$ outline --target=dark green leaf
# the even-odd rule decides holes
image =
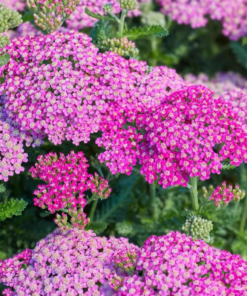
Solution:
[[[97,234],[100,234],[101,233],[106,229],[107,225],[105,222],[98,221],[96,222],[90,222],[90,223],[86,225],[85,230],[91,230]]]
[[[129,31],[125,31],[124,36],[131,39],[134,39],[140,36],[148,36],[163,37],[168,35],[168,31],[164,27],[157,25],[153,25],[151,26],[146,26],[137,28],[135,27],[131,28]]]
[[[40,213],[41,218],[42,217],[46,217],[52,214],[48,211],[44,211],[46,212]]]
[[[10,59],[10,55],[8,53],[4,53],[6,54],[0,56],[0,66],[4,66],[8,63]]]
[[[245,67],[247,67],[247,51],[245,47],[240,45],[238,42],[231,42],[231,47],[235,55],[238,62]]]

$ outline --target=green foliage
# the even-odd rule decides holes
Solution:
[[[130,39],[135,39],[141,36],[149,36],[160,37],[164,37],[168,35],[168,30],[163,27],[159,25],[149,25],[151,26],[137,27],[139,28],[134,27],[128,30],[125,30],[124,35],[126,37]]]
[[[112,15],[108,13],[105,15],[104,16],[100,14],[97,14],[91,11],[87,8],[85,9],[85,13],[94,18],[100,20],[112,21],[116,21],[116,17],[115,17]]]
[[[4,66],[8,63],[10,59],[10,55],[8,53],[4,53],[6,54],[0,55],[0,67],[3,66]],[[1,35],[0,37],[1,39]]]
[[[107,223],[99,221],[95,221],[97,222],[90,222],[86,225],[85,230],[91,230],[97,234],[101,234],[107,227]]]
[[[5,202],[1,202],[0,205],[0,221],[3,221],[8,218],[12,218],[12,216],[20,216],[26,207],[28,203],[21,199],[22,200],[14,199],[13,198]]]
[[[247,51],[245,46],[241,46],[238,42],[231,42],[231,47],[235,55],[238,62],[246,68],[247,68]]]
[[[231,170],[236,168],[236,166],[234,165],[232,165],[226,162],[223,162],[222,167],[223,170]]]

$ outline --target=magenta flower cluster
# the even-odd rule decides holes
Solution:
[[[217,73],[214,78],[210,79],[207,75],[203,74],[196,76],[192,74],[185,75],[185,80],[190,83],[197,85],[199,84],[208,87],[214,94],[214,98],[220,98],[232,104],[232,110],[237,114],[237,118],[242,124],[244,128],[247,128],[247,82],[245,78],[240,75],[236,73],[229,72],[227,73]]]
[[[99,53],[88,36],[74,31],[64,33],[56,32],[46,36],[26,37],[15,40],[5,48],[11,55],[10,63],[0,69],[1,73],[5,73],[6,79],[0,87],[0,92],[5,98],[3,108],[10,119],[19,125],[21,131],[31,134],[36,141],[34,145],[39,145],[45,136],[55,144],[60,144],[64,140],[70,140],[77,145],[81,142],[89,142],[91,133],[102,132],[102,137],[96,140],[96,144],[106,150],[99,155],[99,160],[105,163],[114,175],[119,172],[129,174],[138,161],[141,165],[141,172],[151,184],[156,179],[164,187],[178,185],[186,186],[189,177],[199,177],[203,180],[208,179],[211,173],[219,173],[223,159],[230,159],[231,164],[238,165],[247,159],[246,132],[231,109],[231,105],[220,99],[212,99],[212,92],[201,86],[190,86],[173,70],[163,67],[148,68],[145,62],[124,59],[113,52]]]
[[[237,184],[234,189],[232,186],[227,186],[225,180],[221,185],[217,186],[215,190],[214,190],[212,194],[209,198],[209,200],[214,200],[216,206],[220,206],[222,204],[226,205],[231,201],[233,200],[238,201],[244,198],[245,194],[245,191],[242,191]]]
[[[116,273],[118,268],[110,264],[112,256],[116,252],[122,251],[128,253],[129,251],[136,252],[139,248],[129,243],[127,239],[123,238],[118,239],[113,237],[109,239],[102,237],[97,237],[93,232],[74,229],[66,231],[57,230],[39,242],[29,255],[29,263],[26,268],[20,266],[18,261],[18,267],[13,269],[13,259],[5,260],[2,264],[0,281],[10,288],[6,290],[5,295],[10,296],[18,295],[19,296],[36,296],[40,295],[53,296],[77,296],[81,295],[90,296],[98,296],[103,295],[107,296],[104,291],[112,290],[107,283],[107,279],[111,273]],[[10,269],[5,267],[11,266]]]
[[[117,281],[112,277],[110,284],[114,289],[118,289],[117,295],[123,296],[156,295],[167,296],[171,295],[182,296],[204,296],[208,295],[213,296],[241,296],[247,295],[247,262],[242,259],[239,255],[233,255],[226,251],[222,251],[210,246],[202,241],[198,240],[193,241],[192,238],[178,232],[170,232],[169,234],[161,237],[152,236],[147,240],[137,253],[136,264],[136,268],[133,275],[125,276],[116,276]]]
[[[246,134],[240,122],[234,120],[235,115],[231,110],[231,106],[221,99],[212,99],[212,92],[202,86],[190,86],[183,90],[177,91],[163,98],[162,104],[142,110],[141,106],[131,110],[124,110],[124,107],[107,119],[103,136],[95,142],[100,146],[104,146],[106,150],[99,157],[100,161],[105,162],[113,173],[119,172],[129,174],[131,170],[131,166],[136,164],[138,159],[141,166],[141,173],[145,175],[147,181],[151,183],[158,179],[159,184],[165,188],[169,186],[179,185],[186,186],[189,177],[198,177],[202,180],[208,179],[211,173],[219,173],[222,166],[221,162],[226,159],[230,160],[231,164],[238,165],[243,161],[247,161],[246,144]],[[119,112],[122,112],[123,120],[119,121]],[[134,123],[126,129],[126,122]]]
[[[176,21],[180,24],[190,24],[193,28],[204,27],[207,23],[207,16],[214,20],[219,20],[222,24],[223,28],[222,33],[227,36],[232,40],[236,40],[246,35],[247,31],[247,21],[245,16],[247,13],[247,4],[245,0],[238,0],[234,1],[228,0],[156,0],[157,3],[161,5],[161,10],[165,15],[169,15],[172,19]]]
[[[35,146],[40,145],[46,136],[55,144],[60,144],[64,140],[71,140],[77,145],[81,142],[88,142],[91,134],[101,130],[103,119],[105,121],[109,114],[117,112],[120,106],[130,110],[140,105],[145,106],[159,105],[165,95],[186,85],[182,78],[173,70],[163,67],[158,67],[146,75],[147,67],[146,62],[140,62],[132,59],[126,60],[113,53],[100,54],[88,36],[74,31],[64,33],[56,32],[46,36],[26,37],[14,40],[2,51],[8,51],[11,56],[10,62],[0,69],[0,75],[5,74],[5,80],[0,89],[0,93],[4,95],[3,108],[11,123],[17,124],[20,132],[31,134]]]
[[[63,209],[82,209],[86,206],[87,202],[85,198],[85,192],[89,190],[98,198],[105,199],[110,196],[111,190],[108,185],[108,181],[96,174],[94,175],[88,173],[87,169],[89,166],[87,160],[82,152],[76,153],[72,151],[66,156],[61,153],[59,159],[56,153],[50,153],[44,156],[38,156],[38,162],[30,170],[31,174],[33,178],[40,178],[48,184],[42,185],[38,185],[38,189],[34,191],[34,195],[38,196],[34,200],[34,204],[53,213]]]

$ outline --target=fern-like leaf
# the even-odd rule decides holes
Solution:
[[[227,162],[223,162],[222,165],[222,169],[225,170],[231,170],[236,168],[236,166],[235,165],[231,165],[231,164]]]
[[[85,9],[85,13],[92,17],[97,19],[100,20],[116,21],[118,20],[113,16],[109,14],[104,15],[98,14],[95,13],[91,11],[87,8]]]
[[[247,67],[247,51],[245,47],[240,45],[238,42],[231,42],[231,47],[235,55],[238,62],[245,67]]]
[[[132,203],[131,202],[130,194],[134,187],[138,186],[138,182],[141,177],[141,175],[137,174],[134,173],[131,177],[124,178],[119,181],[118,186],[118,193],[112,193],[110,197],[102,203],[102,207],[97,209],[95,215],[95,220],[98,221],[107,221],[108,223],[117,221],[119,218],[125,216],[128,208],[128,204]]]
[[[26,208],[27,204],[28,203],[23,200],[15,199],[12,198],[5,203],[1,202],[0,205],[0,221],[3,221],[8,218],[12,218],[15,214],[15,216],[19,216],[21,215],[23,210]]]
[[[148,26],[140,27],[138,28],[134,27],[127,31],[125,31],[124,36],[131,39],[135,39],[139,37],[140,36],[151,36],[160,37],[164,37],[168,35],[168,30],[163,27],[159,25],[150,25],[152,26]]]

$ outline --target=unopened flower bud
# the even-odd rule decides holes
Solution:
[[[105,13],[111,13],[113,10],[112,4],[104,4],[106,5],[102,5],[104,6],[102,7]]]
[[[119,2],[122,9],[124,10],[128,10],[128,11],[132,10],[136,10],[138,6],[137,1],[135,0],[118,0],[118,2]]]

